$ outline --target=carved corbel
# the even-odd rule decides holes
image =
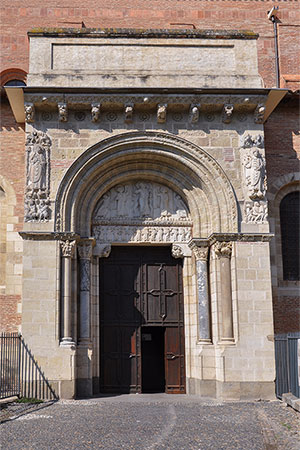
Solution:
[[[98,103],[92,103],[91,106],[91,119],[94,123],[98,121],[99,120],[100,112],[100,106],[102,106]]]
[[[254,112],[254,122],[257,124],[263,124],[265,111],[266,109],[264,104],[258,104]]]
[[[178,258],[190,257],[191,255],[191,250],[187,244],[183,243],[173,243],[172,245],[171,252],[173,257],[177,259]]]
[[[67,104],[65,103],[58,103],[58,107],[59,121],[63,122],[67,122],[68,118],[68,111]]]
[[[222,122],[226,124],[228,124],[230,123],[232,119],[233,111],[234,107],[233,104],[224,104],[223,110],[222,113]]]
[[[166,122],[167,112],[167,104],[159,104],[157,108],[157,123],[164,123]]]
[[[26,123],[30,123],[34,122],[35,112],[35,108],[33,103],[25,103],[24,107],[25,109],[25,119]]]
[[[199,109],[200,109],[199,105],[191,105],[189,116],[190,122],[193,123],[197,123],[199,119]]]
[[[95,246],[93,250],[93,255],[102,258],[108,258],[111,252],[111,245],[109,244],[99,244]]]
[[[125,107],[125,117],[124,119],[125,123],[132,123],[133,119],[133,104],[126,104]]]

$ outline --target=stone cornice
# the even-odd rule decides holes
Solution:
[[[59,90],[44,91],[41,87],[41,91],[24,89],[24,98],[26,103],[31,103],[36,107],[46,109],[57,105],[63,103],[72,109],[91,109],[93,104],[98,104],[102,106],[115,104],[121,107],[130,104],[136,107],[143,106],[148,108],[155,107],[159,104],[165,104],[169,107],[174,104],[178,104],[190,106],[195,105],[199,106],[200,111],[207,109],[214,109],[223,110],[224,105],[231,104],[234,108],[238,108],[246,112],[254,110],[258,104],[265,104],[267,98],[268,92],[255,92],[251,93],[243,92],[213,92],[209,93],[193,92],[174,92],[163,89],[159,92],[134,92],[134,90],[122,92],[112,92],[106,93],[93,91],[84,93],[79,91],[68,92]]]
[[[171,38],[180,39],[258,39],[259,35],[258,34],[248,30],[216,30],[206,29],[202,30],[196,29],[153,29],[117,28],[49,28],[37,27],[28,31],[28,37],[55,37],[70,38],[74,37],[79,38],[125,38],[129,39],[140,38],[154,38],[169,39]]]

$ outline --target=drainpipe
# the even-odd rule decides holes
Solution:
[[[277,7],[272,7],[272,8],[268,13],[268,19],[272,21],[273,25],[274,32],[274,36],[275,56],[275,60],[276,80],[276,88],[280,88],[280,83],[279,64],[278,43],[277,21],[277,14],[279,9],[278,5]]]

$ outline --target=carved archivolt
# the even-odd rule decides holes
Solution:
[[[41,131],[35,131],[28,135],[26,142],[26,178],[25,201],[25,221],[46,221],[50,219],[50,200],[49,196],[50,192],[50,153],[51,139],[47,134]]]
[[[58,191],[56,205],[56,231],[59,221],[61,230],[75,230],[89,236],[91,223],[105,226],[111,223],[127,225],[138,218],[136,233],[141,232],[140,225],[144,223],[144,227],[154,226],[153,220],[157,226],[173,225],[173,227],[190,226],[192,221],[195,235],[207,236],[213,232],[237,232],[237,204],[230,181],[218,163],[207,153],[199,147],[177,136],[166,133],[145,131],[147,132],[129,132],[106,139],[87,150],[74,162],[62,180]],[[160,192],[160,196],[154,195],[161,186],[166,186],[165,192]],[[174,202],[181,202],[184,198],[184,206],[175,207]],[[134,241],[139,241],[139,237],[133,237]],[[150,183],[152,191],[147,192]],[[152,180],[162,184],[157,186]],[[154,202],[161,202],[160,206]],[[105,194],[109,195],[110,202]]]

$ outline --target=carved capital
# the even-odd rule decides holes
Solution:
[[[97,122],[99,120],[100,112],[100,103],[92,103],[91,106],[91,116],[92,122]]]
[[[193,248],[193,252],[195,256],[196,260],[205,261],[207,261],[208,255],[208,247],[202,247],[194,246]]]
[[[76,240],[72,241],[67,240],[65,241],[61,241],[60,245],[61,247],[62,256],[71,258],[74,257],[75,251]]]
[[[90,259],[92,255],[93,246],[93,242],[89,241],[78,242],[78,251],[80,259]]]
[[[214,252],[217,258],[229,258],[231,257],[232,249],[232,243],[230,242],[219,242],[219,241],[214,244]]]
[[[228,124],[231,122],[234,106],[233,104],[224,104],[223,110],[222,113],[222,121],[223,123]]]
[[[167,104],[159,104],[157,108],[157,122],[160,123],[164,123],[166,122],[167,112]]]
[[[31,123],[34,122],[35,110],[34,104],[32,103],[25,103],[24,107],[25,111],[25,120],[27,123]]]
[[[63,122],[67,122],[68,118],[68,111],[67,104],[65,103],[58,103],[58,109],[59,117],[59,121]]]

